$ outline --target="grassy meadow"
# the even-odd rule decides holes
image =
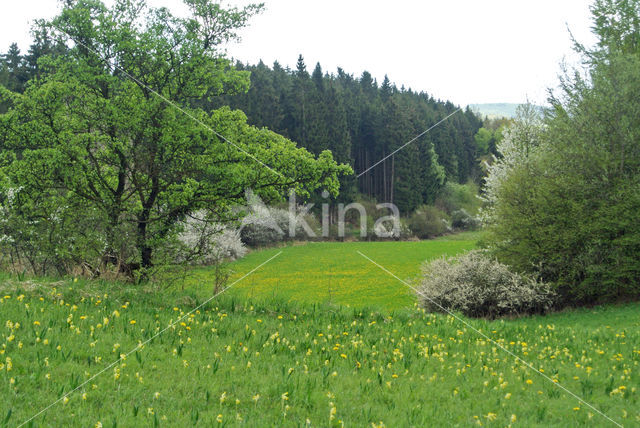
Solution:
[[[463,233],[435,240],[400,242],[314,242],[294,244],[284,247],[252,252],[242,259],[231,264],[230,283],[239,278],[247,272],[282,251],[281,255],[229,290],[229,294],[244,298],[261,299],[274,297],[287,301],[313,303],[333,303],[357,307],[368,305],[391,310],[413,305],[415,299],[410,289],[358,254],[358,250],[402,278],[412,282],[420,272],[420,266],[424,261],[445,255],[450,256],[475,247],[479,233]],[[213,287],[211,268],[201,268],[191,272],[186,282],[188,288],[211,294]]]
[[[405,287],[354,252],[358,249],[403,278],[414,278],[423,259],[458,252],[474,246],[473,235],[424,242],[310,244],[254,252],[232,266],[237,278],[281,250],[283,254],[218,298],[200,308],[207,294],[207,269],[198,270],[185,286],[163,289],[84,280],[21,280],[5,275],[0,282],[0,426],[16,427],[68,392],[78,389],[24,426],[136,427],[141,426],[388,426],[611,426],[615,425],[450,316],[427,314],[415,306]],[[467,320],[470,324],[625,426],[640,426],[640,304],[627,304],[509,320]]]

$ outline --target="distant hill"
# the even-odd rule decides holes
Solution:
[[[515,117],[517,107],[521,104],[513,103],[485,103],[483,104],[470,104],[469,108],[478,114],[482,116],[487,116],[490,118],[504,117],[511,118]]]

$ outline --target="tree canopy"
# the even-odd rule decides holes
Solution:
[[[290,138],[315,154],[329,148],[338,162],[350,163],[356,173],[361,173],[457,109],[453,103],[435,99],[427,93],[396,87],[387,76],[380,85],[366,70],[357,78],[339,68],[335,74],[329,74],[317,63],[310,74],[301,54],[294,69],[283,68],[277,61],[270,67],[261,62],[255,65],[237,64],[237,68],[251,72],[251,86],[248,92],[219,95],[201,103],[206,110],[227,105],[243,110],[251,124],[261,127],[266,127]],[[342,178],[342,188],[350,194],[360,192],[381,202],[394,202],[406,215],[423,203],[432,203],[446,180],[463,183],[472,179],[478,180],[481,173],[478,157],[482,155],[474,139],[483,122],[469,109],[455,114],[428,133],[356,180],[352,177]]]
[[[61,13],[50,22],[40,22],[36,30],[54,44],[66,47],[53,54],[40,55],[37,74],[33,74],[23,93],[13,91],[19,88],[1,88],[9,112],[0,116],[0,149],[4,236],[13,243],[17,254],[38,253],[37,244],[14,234],[21,222],[21,231],[51,242],[52,250],[31,256],[64,271],[68,264],[94,260],[126,262],[142,271],[152,266],[157,252],[187,214],[204,208],[223,218],[249,188],[268,200],[280,198],[293,188],[301,195],[321,187],[336,195],[339,189],[338,176],[350,173],[350,167],[337,164],[327,149],[313,154],[279,134],[248,125],[244,113],[227,108],[205,111],[193,105],[196,99],[248,91],[250,73],[237,69],[223,56],[219,45],[236,37],[237,32],[262,6],[225,9],[211,0],[184,0],[192,13],[184,19],[172,15],[166,8],[149,8],[143,0],[117,0],[111,8],[96,0],[66,1]]]
[[[636,297],[640,294],[640,227],[636,216],[640,208],[640,109],[640,50],[639,1],[597,0],[592,7],[593,29],[598,41],[594,48],[588,49],[576,42],[576,48],[583,56],[588,71],[568,74],[561,80],[561,91],[550,96],[551,108],[542,122],[534,130],[535,140],[521,121],[514,129],[526,132],[505,136],[505,142],[511,142],[500,167],[493,170],[499,174],[488,179],[493,200],[491,245],[502,258],[522,270],[532,271],[555,283],[569,302],[589,302]],[[536,140],[533,146],[524,143]]]

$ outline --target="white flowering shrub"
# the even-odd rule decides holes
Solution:
[[[452,212],[451,217],[451,223],[453,228],[463,230],[475,230],[479,228],[481,224],[481,220],[477,217],[471,215],[463,208]]]
[[[498,201],[498,195],[510,172],[517,166],[525,164],[540,147],[543,126],[536,108],[528,104],[518,107],[518,115],[511,126],[507,127],[503,132],[503,138],[496,147],[501,156],[500,158],[493,157],[491,164],[486,164],[487,172],[481,198],[485,203],[485,207],[480,210],[480,218],[485,224],[489,224],[493,221],[495,205]]]
[[[264,246],[284,241],[289,232],[289,214],[286,210],[274,208],[269,208],[265,206],[255,206],[249,214],[243,219],[240,233],[242,242],[249,246],[254,247]]]
[[[221,224],[208,220],[205,212],[199,212],[189,216],[181,225],[181,231],[177,234],[177,239],[181,245],[176,257],[177,262],[186,262],[211,265],[227,260],[235,260],[241,258],[247,253],[247,249],[242,243],[239,231]]]
[[[470,317],[495,317],[507,315],[520,315],[546,312],[554,305],[555,294],[548,285],[533,278],[512,272],[508,267],[480,250],[474,250],[452,258],[442,258],[431,261],[423,266],[423,275],[417,293],[420,305],[430,312],[443,312],[443,308],[449,311],[458,311]]]
[[[251,247],[259,247],[272,245],[277,243],[294,239],[304,240],[310,237],[305,230],[302,224],[302,219],[296,221],[294,214],[288,210],[279,208],[274,208],[263,206],[252,206],[252,211],[243,219],[240,231],[242,242]],[[312,214],[308,213],[303,218],[317,236],[318,231],[318,222]],[[295,223],[294,233],[290,234],[290,225]]]

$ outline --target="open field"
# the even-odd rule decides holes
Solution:
[[[289,301],[313,303],[328,302],[352,306],[370,305],[391,310],[413,305],[415,299],[410,289],[359,255],[359,251],[381,264],[401,278],[411,280],[419,274],[421,264],[426,260],[447,255],[453,255],[473,248],[479,235],[475,233],[466,233],[436,240],[407,242],[318,242],[253,252],[230,266],[233,272],[230,282],[281,251],[281,255],[229,290],[231,295],[253,298],[277,297]],[[213,288],[211,268],[197,269],[187,281],[187,287],[210,294]]]
[[[314,244],[286,248],[281,256],[239,284],[234,295],[225,295],[191,313],[201,303],[204,288],[165,291],[106,283],[67,280],[55,282],[19,281],[5,277],[0,286],[1,355],[0,362],[0,426],[17,426],[71,390],[79,389],[32,421],[33,426],[162,426],[341,426],[460,426],[475,424],[490,426],[608,426],[613,424],[452,317],[427,314],[414,307],[399,309],[402,303],[412,301],[400,284],[394,284],[354,252],[357,248],[405,278],[416,274],[421,259],[473,246],[471,240],[391,243],[403,247],[404,257],[384,243]],[[472,320],[468,322],[625,426],[640,426],[640,304],[631,304],[557,313],[548,316],[496,321]],[[321,287],[294,288],[322,282],[321,274],[332,266],[336,282],[350,285],[341,293],[335,290],[330,304]],[[239,276],[274,254],[274,250],[253,253],[233,266]],[[273,296],[262,282],[280,276],[279,291]],[[149,340],[173,322],[173,326],[131,354],[137,344]],[[348,308],[336,302],[350,303],[357,307]],[[253,287],[254,298],[245,297]]]
[[[58,403],[35,420],[34,426],[92,426],[100,421],[103,426],[181,426],[221,424],[228,426],[329,426],[342,420],[349,427],[383,423],[387,426],[437,426],[479,423],[491,426],[606,426],[606,420],[448,316],[424,314],[417,310],[397,311],[393,317],[370,309],[357,310],[324,305],[299,305],[273,302],[263,305],[242,304],[228,297],[189,316],[93,380],[89,378],[184,313],[189,307],[174,305],[167,296],[127,296],[88,297],[92,292],[79,293],[64,284],[57,289],[7,293],[0,304],[3,321],[2,373],[0,377],[0,413],[14,427],[86,380],[90,380],[66,401]],[[638,364],[640,360],[640,308],[637,304],[573,312],[513,321],[472,321],[472,324],[603,410],[607,415],[629,426],[640,423]]]

